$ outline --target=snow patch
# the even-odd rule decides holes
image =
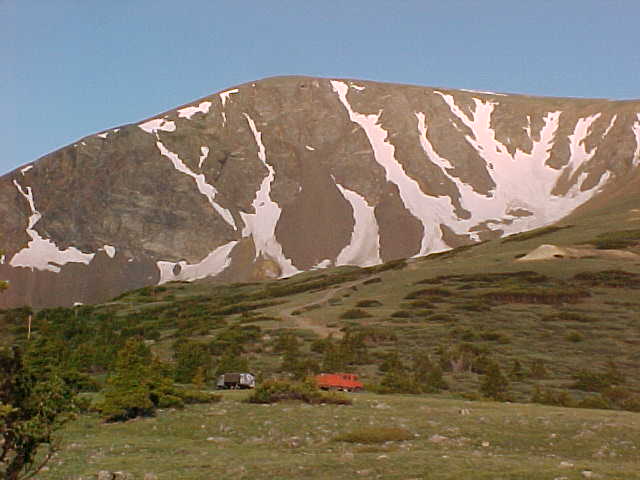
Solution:
[[[148,133],[154,134],[158,131],[163,131],[172,132],[176,130],[175,122],[169,121],[163,118],[157,118],[138,125],[141,129]]]
[[[262,255],[277,262],[281,270],[281,277],[287,277],[300,272],[284,254],[281,246],[275,236],[275,229],[281,214],[282,209],[270,196],[271,185],[275,177],[275,170],[266,160],[266,150],[262,141],[262,134],[257,128],[250,116],[244,113],[246,119],[253,134],[258,150],[258,157],[268,171],[268,175],[263,180],[252,204],[255,213],[251,214],[240,212],[245,226],[242,232],[243,237],[252,237],[255,244],[256,258]]]
[[[21,174],[23,175],[34,167],[33,165],[28,165],[20,170]]]
[[[357,85],[355,84],[351,84],[350,87],[358,91],[362,91],[366,89],[366,87]]]
[[[209,152],[209,147],[207,146],[202,146],[200,147],[201,153],[199,160],[199,167],[201,170],[204,161],[205,161],[208,156]]]
[[[235,94],[239,93],[239,89],[235,88],[235,89],[228,90],[220,93],[219,95],[220,101],[221,99],[222,106],[224,109],[227,100],[229,100],[231,94]]]
[[[362,267],[366,267],[376,265],[382,263],[380,255],[380,245],[379,230],[374,211],[375,207],[369,205],[363,196],[336,183],[336,185],[344,197],[351,205],[353,209],[354,227],[349,245],[343,248],[336,260],[336,265],[356,265]]]
[[[573,134],[569,136],[570,160],[566,168],[569,175],[573,174],[580,165],[592,159],[595,154],[596,150],[595,148],[589,152],[586,150],[585,139],[590,134],[593,124],[602,115],[599,113],[587,117],[578,119]]]
[[[89,264],[92,260],[95,254],[86,254],[74,247],[69,247],[64,250],[60,250],[53,241],[43,238],[34,228],[36,224],[42,217],[41,213],[36,210],[32,189],[29,185],[25,190],[15,179],[13,182],[18,191],[28,202],[31,213],[26,231],[31,240],[28,242],[27,246],[15,254],[10,261],[9,264],[14,267],[25,267],[33,269],[50,271],[58,273],[62,270],[59,268],[67,263],[80,263]]]
[[[309,151],[315,151],[315,148],[312,147],[308,145],[305,145],[305,148]]]
[[[106,139],[110,132],[106,131],[108,132],[105,132],[95,135],[100,138]]]
[[[170,159],[175,169],[193,178],[200,193],[206,197],[211,205],[230,226],[237,230],[237,227],[230,211],[224,208],[215,201],[215,198],[218,193],[217,189],[206,181],[204,174],[196,174],[180,159],[178,155],[170,151],[157,139],[156,145],[162,155]]]
[[[331,260],[329,259],[325,259],[320,262],[311,268],[311,270],[315,270],[328,268],[332,266],[333,264]]]
[[[105,245],[104,244],[103,249],[105,252],[110,258],[114,258],[114,257],[116,253],[116,248],[110,245]]]
[[[502,229],[505,235],[546,225],[562,218],[597,193],[610,177],[608,172],[601,177],[599,184],[587,191],[582,191],[583,182],[588,176],[586,172],[581,173],[570,190],[563,197],[551,194],[562,175],[572,175],[594,156],[596,149],[587,152],[584,142],[600,113],[578,120],[570,139],[570,157],[567,165],[559,169],[547,165],[561,117],[561,111],[547,112],[543,118],[544,124],[540,132],[539,141],[534,141],[530,154],[517,149],[512,156],[505,145],[496,139],[495,131],[491,127],[491,115],[496,103],[474,99],[475,108],[469,116],[457,106],[452,96],[436,91],[445,102],[456,117],[471,130],[472,134],[465,136],[466,141],[474,148],[485,162],[496,187],[486,196],[475,192],[457,178],[449,174],[450,163],[444,166],[426,137],[426,125],[419,126],[423,148],[431,161],[443,167],[443,171],[454,181],[461,195],[461,205],[472,213],[472,218],[468,221],[476,224],[495,219],[509,220],[507,224],[497,220],[489,227]],[[526,217],[511,216],[508,212],[523,208],[534,214]]]
[[[209,112],[212,102],[208,101],[204,101],[206,102],[202,102],[197,106],[191,106],[183,108],[178,110],[178,117],[181,118],[191,119],[192,116],[197,113],[201,113],[205,114]]]
[[[226,269],[231,263],[230,253],[238,241],[232,241],[217,248],[209,254],[201,261],[195,264],[189,264],[184,261],[177,262],[161,261],[157,261],[157,266],[160,272],[160,279],[158,284],[162,284],[171,281],[192,281],[211,276],[216,276]],[[178,273],[174,273],[178,265],[180,267]]]
[[[634,122],[632,128],[635,136],[636,142],[636,148],[632,162],[633,166],[637,166],[640,165],[640,113],[637,114],[638,121]]]
[[[507,96],[507,94],[498,93],[490,91],[485,91],[466,89],[459,89],[457,90],[471,93],[482,94],[500,96]]]
[[[617,114],[615,114],[612,118],[609,125],[603,134],[602,138],[604,139],[609,133],[613,127],[617,119]]]
[[[449,248],[443,240],[439,225],[433,220],[440,215],[446,215],[446,212],[436,212],[442,208],[443,203],[423,192],[418,183],[405,172],[402,165],[395,157],[395,148],[388,140],[388,134],[379,123],[381,112],[374,114],[361,114],[353,111],[347,99],[348,85],[343,82],[331,80],[331,84],[349,114],[351,120],[359,125],[365,132],[374,151],[374,158],[385,170],[387,180],[395,184],[398,188],[404,205],[423,225],[423,237],[420,252],[415,256],[423,256],[430,252],[445,250]]]

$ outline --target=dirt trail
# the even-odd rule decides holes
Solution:
[[[343,334],[338,327],[328,327],[327,325],[300,314],[293,316],[293,311],[303,310],[307,308],[326,304],[339,293],[352,287],[361,284],[375,276],[368,276],[368,277],[341,285],[330,289],[324,293],[321,297],[313,301],[300,305],[291,306],[279,311],[279,314],[283,320],[292,322],[295,328],[311,330],[323,339],[332,334],[336,338],[341,338]]]

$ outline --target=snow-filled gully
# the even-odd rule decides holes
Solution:
[[[267,161],[266,150],[262,141],[262,133],[258,130],[254,121],[248,114],[243,113],[253,134],[258,150],[258,157],[268,171],[268,175],[263,179],[252,203],[254,213],[240,213],[245,226],[242,232],[243,237],[252,237],[255,247],[256,258],[263,256],[277,263],[284,278],[300,272],[291,261],[284,256],[281,246],[277,240],[275,234],[276,226],[281,214],[282,209],[270,196],[271,185],[275,177],[275,170]]]
[[[496,186],[488,195],[482,194],[453,175],[454,165],[447,159],[439,155],[427,136],[428,120],[424,112],[415,112],[420,144],[428,160],[439,167],[457,188],[461,206],[472,214],[468,219],[457,218],[452,200],[447,196],[432,196],[422,191],[418,182],[407,174],[402,165],[395,157],[395,147],[390,143],[388,133],[380,123],[380,114],[362,114],[353,110],[347,98],[350,86],[343,81],[331,81],[332,88],[349,114],[349,118],[364,130],[373,149],[375,160],[384,168],[387,180],[395,184],[398,188],[402,202],[409,212],[422,223],[424,233],[419,255],[449,248],[441,237],[440,224],[446,225],[457,234],[469,234],[472,239],[478,240],[477,228],[483,224],[507,234],[534,228],[557,221],[598,192],[610,177],[609,171],[602,176],[597,185],[588,190],[581,190],[588,173],[580,170],[595,156],[596,149],[587,150],[585,140],[591,133],[594,124],[601,116],[600,112],[578,120],[569,139],[570,158],[564,168],[556,169],[547,164],[561,117],[561,111],[547,112],[543,119],[543,125],[535,141],[531,129],[531,117],[528,117],[528,127],[524,127],[533,143],[532,149],[529,153],[518,150],[512,155],[504,144],[497,140],[495,131],[491,127],[491,116],[496,103],[475,98],[473,111],[469,116],[457,105],[453,96],[435,91],[444,101],[454,116],[472,132],[464,137],[484,161],[486,169]],[[561,176],[570,177],[578,175],[566,195],[552,195],[553,190]],[[640,116],[634,127],[638,148],[633,160],[640,163]],[[613,116],[602,138],[610,132],[617,118]],[[532,215],[522,216],[513,215],[518,210],[527,210]]]
[[[547,112],[538,140],[533,142],[531,154],[518,150],[512,156],[505,145],[496,139],[495,131],[491,127],[491,117],[495,103],[474,99],[475,110],[469,117],[456,104],[453,96],[436,91],[449,107],[454,116],[471,130],[473,136],[467,135],[466,140],[486,163],[488,172],[496,186],[489,198],[465,188],[459,179],[453,178],[462,195],[461,205],[472,213],[472,223],[477,223],[492,219],[508,219],[510,224],[502,224],[498,227],[506,234],[542,226],[561,219],[600,190],[609,178],[608,172],[602,176],[598,184],[589,190],[582,191],[581,187],[587,176],[586,172],[581,173],[571,189],[564,195],[558,196],[551,194],[562,175],[574,175],[596,154],[596,149],[587,152],[584,140],[590,135],[594,122],[602,115],[598,113],[578,120],[569,139],[570,157],[565,167],[557,169],[547,165],[561,117],[561,111]],[[534,215],[524,217],[513,217],[507,212],[519,208],[525,209]],[[616,119],[613,118],[604,134],[608,134]],[[425,132],[420,132],[423,146],[428,142],[424,136]],[[425,153],[433,161],[432,155],[425,149]]]

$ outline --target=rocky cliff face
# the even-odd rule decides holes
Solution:
[[[417,256],[553,223],[594,197],[619,189],[640,164],[640,102],[544,98],[355,81],[281,76],[242,85],[141,122],[89,136],[0,178],[0,242],[6,253],[0,265],[0,277],[10,280],[11,288],[0,297],[0,306],[28,305],[67,305],[105,300],[131,288],[171,281],[212,277],[225,281],[253,280],[291,275],[306,269],[349,264],[367,266],[401,257]]]

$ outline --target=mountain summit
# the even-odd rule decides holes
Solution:
[[[369,266],[401,257],[420,256],[557,222],[581,205],[620,190],[640,166],[640,102],[535,97],[379,83],[369,81],[299,77],[276,77],[241,85],[145,120],[86,137],[0,178],[0,237],[5,254],[0,263],[0,278],[8,279],[12,287],[0,297],[1,306],[46,306],[103,301],[131,288],[171,281],[212,277],[221,281],[246,281],[289,276],[308,269],[342,265]]]

